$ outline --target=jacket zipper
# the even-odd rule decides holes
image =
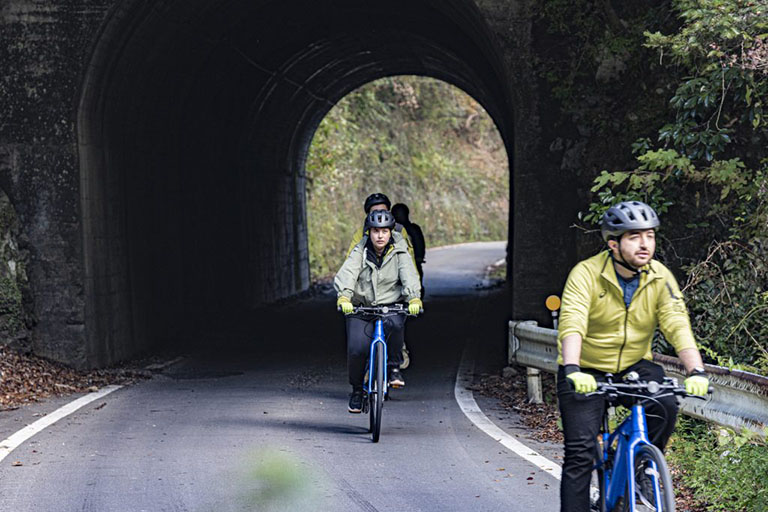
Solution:
[[[617,374],[620,370],[622,354],[627,342],[628,313],[629,305],[625,305],[624,334],[624,339],[619,351],[617,365]],[[643,286],[639,286],[634,295],[630,304],[634,301],[640,291],[649,286],[653,279],[649,276],[646,282]],[[601,275],[612,285],[614,283],[602,274],[610,259],[609,255],[601,270]],[[620,285],[616,287],[622,292],[622,303],[623,301],[623,290]]]
[[[624,349],[627,342],[627,337],[628,315],[628,310],[629,306],[625,306],[624,334],[624,339],[618,355],[617,368],[616,373],[620,373],[621,360],[622,354]]]

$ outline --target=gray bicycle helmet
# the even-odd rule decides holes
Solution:
[[[380,204],[384,204],[389,211],[391,207],[391,203],[389,199],[385,194],[381,193],[373,193],[367,197],[364,203],[364,210],[367,215],[371,207]]]
[[[604,241],[619,237],[627,231],[636,230],[641,230],[657,228],[660,224],[659,218],[653,209],[645,203],[638,201],[626,201],[617,204],[609,208],[604,214],[601,221],[601,233]]]
[[[365,226],[367,228],[387,228],[392,229],[395,225],[395,217],[387,210],[374,210],[367,216]]]

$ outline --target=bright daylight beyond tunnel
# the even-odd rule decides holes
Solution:
[[[321,122],[313,138],[306,165],[310,269],[313,281],[333,275],[341,264],[351,239],[364,220],[363,203],[368,194],[383,191],[394,203],[404,203],[409,207],[411,221],[420,225],[424,233],[427,248],[469,241],[498,241],[507,239],[509,199],[509,167],[504,144],[492,119],[478,102],[458,88],[439,80],[415,76],[394,76],[368,83],[343,98]]]

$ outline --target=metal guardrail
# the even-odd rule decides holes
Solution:
[[[711,385],[714,389],[711,399],[706,401],[691,399],[682,400],[680,410],[685,414],[738,430],[746,428],[765,437],[768,426],[768,378],[747,372],[710,365],[706,365]],[[535,321],[509,321],[509,362],[552,373],[557,373],[557,331],[537,326]],[[662,365],[668,376],[675,377],[682,381],[685,377],[684,367],[678,358],[658,354],[654,354],[654,361]],[[529,383],[532,378],[529,371]]]

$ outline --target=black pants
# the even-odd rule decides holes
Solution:
[[[607,405],[604,398],[599,396],[586,397],[573,391],[569,381],[565,380],[564,369],[561,365],[558,372],[557,389],[565,442],[565,453],[560,492],[561,512],[590,512],[589,491],[592,468],[594,464],[596,438],[599,432],[604,411]],[[663,451],[675,427],[678,409],[677,399],[673,395],[659,399],[662,405],[650,401],[645,403],[645,409],[650,440]],[[618,380],[630,371],[638,372],[640,380],[662,382],[664,375],[663,367],[646,360],[642,360],[616,375],[614,379]],[[604,372],[582,368],[583,372],[593,374],[598,381],[604,381]]]
[[[346,317],[347,345],[347,355],[349,382],[355,388],[362,388],[366,364],[370,354],[370,346],[375,330],[376,319],[370,316],[350,315]],[[399,314],[383,317],[383,325],[388,355],[387,368],[399,367],[402,362],[402,350],[404,335],[405,316]]]

